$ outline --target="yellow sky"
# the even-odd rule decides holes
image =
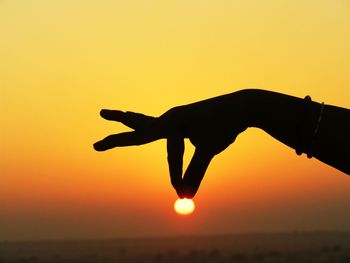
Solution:
[[[140,147],[123,148],[101,153],[94,152],[91,144],[107,135],[126,130],[119,124],[109,123],[99,118],[98,113],[102,107],[136,111],[158,116],[171,107],[246,88],[262,88],[302,97],[308,94],[315,100],[350,108],[350,3],[346,0],[274,1],[192,0],[163,1],[159,0],[101,1],[36,1],[2,0],[0,4],[0,136],[0,239],[14,239],[156,235],[187,233],[195,234],[225,232],[306,230],[315,229],[350,229],[350,181],[349,177],[317,161],[298,156],[290,149],[269,137],[261,131],[252,129],[241,135],[235,144],[213,160],[195,200],[197,208],[194,214],[185,219],[176,215],[172,210],[176,195],[169,182],[164,140]],[[186,154],[187,163],[193,150]]]

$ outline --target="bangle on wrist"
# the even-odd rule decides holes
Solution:
[[[320,110],[317,121],[313,135],[312,139],[310,144],[309,151],[307,154],[308,159],[313,157],[314,144],[315,145],[317,138],[318,133],[324,110],[325,105],[323,101],[321,104]]]
[[[312,105],[312,101],[310,96],[306,96],[304,99],[302,108],[300,112],[300,121],[297,126],[296,137],[296,145],[295,149],[297,154],[300,155],[303,153],[306,153],[308,158],[313,158],[313,149],[316,142],[318,133],[324,110],[324,103],[322,102],[318,115],[316,119],[313,113]]]

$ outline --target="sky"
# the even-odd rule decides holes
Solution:
[[[177,197],[171,186],[167,168],[165,140],[161,140],[148,145],[114,149],[106,152],[94,152],[92,144],[110,134],[127,131],[121,124],[108,122],[98,117],[101,108],[127,110],[158,116],[172,107],[248,88],[261,88],[301,97],[309,95],[316,101],[350,108],[350,2],[346,0],[317,0],[301,1],[186,0],[169,1],[157,0],[103,1],[69,0],[54,1],[38,0],[0,0],[0,240],[14,240],[188,235],[224,233],[332,230],[350,230],[350,177],[316,160],[296,155],[294,151],[258,129],[249,129],[238,137],[235,143],[213,160],[195,198],[196,210],[191,216],[180,216],[174,212],[173,205]],[[186,141],[185,166],[193,153],[192,145]]]

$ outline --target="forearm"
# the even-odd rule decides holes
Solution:
[[[248,112],[250,120],[249,126],[262,129],[273,137],[291,148],[300,150],[304,153],[308,153],[321,161],[330,165],[350,175],[350,110],[329,105],[324,105],[320,123],[318,123],[321,111],[321,103],[311,102],[306,105],[306,101],[303,99],[283,94],[261,90],[246,90],[242,92],[248,99]],[[318,125],[317,133],[314,131]]]
[[[322,119],[320,123],[319,129],[314,147],[314,157],[350,175],[350,110],[330,105],[325,105],[324,111],[322,115]]]

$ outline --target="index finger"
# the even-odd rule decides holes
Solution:
[[[139,113],[131,112],[129,111],[125,112],[118,110],[114,110],[102,109],[100,112],[101,117],[107,120],[116,121],[120,122],[129,127],[133,129],[137,129],[142,128],[151,123],[155,121],[156,118]]]
[[[180,198],[184,198],[182,188],[183,183],[182,180],[183,157],[184,153],[184,140],[182,137],[178,136],[167,137],[167,153],[168,153],[167,157],[170,175],[172,185]]]

